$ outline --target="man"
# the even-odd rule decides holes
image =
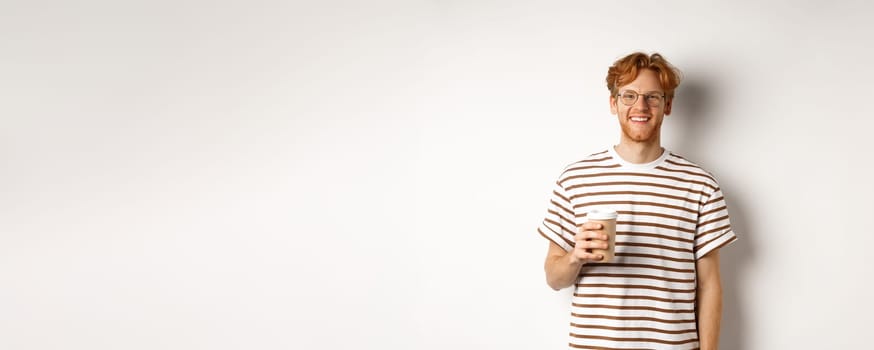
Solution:
[[[722,305],[718,249],[736,240],[721,190],[715,178],[697,165],[661,147],[660,134],[664,117],[670,114],[675,90],[680,83],[679,72],[659,54],[633,53],[615,62],[608,70],[607,81],[611,113],[617,116],[621,131],[619,144],[567,166],[556,182],[547,215],[538,232],[550,241],[545,267],[548,286],[556,290],[571,286],[575,288],[571,314],[570,349],[717,349]],[[609,208],[618,212],[614,261],[600,262],[604,256],[592,253],[592,249],[607,249],[607,238],[600,224],[586,222],[586,213],[595,208]]]

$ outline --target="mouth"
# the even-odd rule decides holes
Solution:
[[[652,118],[648,116],[634,116],[629,118],[629,120],[633,123],[646,123]]]

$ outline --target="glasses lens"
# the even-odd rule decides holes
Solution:
[[[622,93],[621,92],[620,98],[625,105],[633,105],[636,101],[638,97],[638,93],[631,91],[627,91]]]
[[[659,94],[650,94],[646,95],[646,102],[647,102],[649,106],[656,107],[660,106],[662,102],[663,97]]]

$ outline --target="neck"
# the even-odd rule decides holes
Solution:
[[[629,140],[623,137],[619,144],[614,147],[617,154],[624,160],[630,163],[639,164],[648,163],[654,161],[660,157],[664,151],[660,145],[660,140],[657,138],[653,140],[640,142]]]

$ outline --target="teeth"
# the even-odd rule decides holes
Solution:
[[[650,118],[636,117],[631,117],[632,121],[648,121],[649,119]]]

